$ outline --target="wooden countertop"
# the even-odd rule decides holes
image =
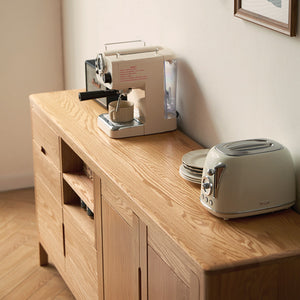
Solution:
[[[203,208],[199,200],[200,192],[200,186],[189,182],[181,178],[179,170],[183,154],[202,147],[178,130],[173,132],[160,134],[122,139],[111,139],[96,126],[97,116],[105,111],[100,105],[93,101],[79,102],[78,97],[78,90],[30,95],[31,104],[36,111],[54,123],[59,134],[93,169],[107,176],[120,187],[131,199],[139,216],[144,219],[145,224],[150,220],[163,229],[203,271],[212,271],[266,261],[275,257],[281,258],[300,254],[300,215],[291,209],[269,214],[226,221],[213,216]]]

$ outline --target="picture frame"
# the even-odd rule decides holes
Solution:
[[[297,22],[297,16],[298,0],[234,0],[234,15],[239,18],[249,21],[268,28],[290,36],[296,36]]]

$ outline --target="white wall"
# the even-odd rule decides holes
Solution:
[[[38,92],[63,89],[63,73],[61,27],[61,5],[60,0],[11,0],[1,1],[0,8],[0,88],[0,184],[0,191],[25,187],[33,185],[33,179],[30,112],[28,98],[29,94]]]
[[[298,36],[292,38],[234,17],[233,12],[234,0],[211,1],[197,0],[182,1],[176,0],[112,0],[108,1],[90,0],[63,0],[63,24],[66,88],[84,88],[84,60],[95,56],[106,42],[137,39],[141,38],[151,45],[159,44],[173,49],[180,59],[178,100],[177,107],[181,115],[180,124],[185,132],[200,143],[208,147],[221,142],[248,138],[267,137],[277,140],[288,147],[292,153],[297,171],[299,191],[300,191],[300,28],[298,24]]]

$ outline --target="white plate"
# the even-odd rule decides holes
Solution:
[[[183,163],[187,166],[191,168],[199,169],[203,169],[204,164],[207,154],[210,149],[200,149],[192,151],[191,151],[183,155],[182,160]]]
[[[200,184],[201,182],[202,176],[195,176],[194,174],[190,174],[184,167],[182,164],[179,169],[179,174],[180,172],[181,177],[189,181]]]
[[[181,176],[182,178],[190,182],[195,183],[201,185],[201,181],[195,180],[188,178],[183,177],[185,176]]]
[[[198,173],[202,174],[203,172],[203,168],[195,168],[188,166],[183,163],[182,164],[186,170],[191,171],[189,172],[200,174]]]
[[[197,180],[195,180],[188,178],[184,177],[181,173],[181,177],[186,180],[193,183],[200,184],[201,184],[201,181]]]

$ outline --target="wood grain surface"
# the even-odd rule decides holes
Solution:
[[[40,115],[44,121],[53,123],[57,132],[90,167],[100,175],[104,175],[117,185],[131,201],[131,208],[147,226],[160,229],[177,245],[188,266],[197,274],[200,269],[207,272],[240,267],[252,263],[262,263],[270,260],[296,256],[300,254],[300,216],[291,209],[266,215],[257,216],[227,221],[214,217],[202,207],[199,200],[200,186],[188,182],[180,177],[179,170],[182,156],[189,151],[202,148],[201,146],[179,131],[153,135],[115,140],[108,137],[96,126],[97,116],[105,111],[100,105],[92,101],[79,102],[77,90],[38,94],[30,97],[33,111]]]

